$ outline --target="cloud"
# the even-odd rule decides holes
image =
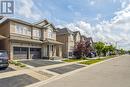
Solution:
[[[90,5],[95,5],[95,1],[90,1]]]
[[[95,25],[93,25],[90,23],[83,21],[79,21],[72,23],[64,25],[63,27],[66,27],[74,31],[79,30],[82,34],[88,36],[86,37],[90,37],[91,36],[94,40],[95,41],[101,41],[116,44],[114,43],[118,42],[118,47],[122,47],[126,49],[128,49],[128,46],[123,45],[126,44],[128,44],[129,43],[130,45],[130,40],[129,42],[130,36],[130,26],[129,28],[130,22],[130,4],[128,5],[123,9],[119,11],[115,12],[115,16],[109,21],[103,21]],[[99,17],[100,19],[100,16]]]
[[[38,20],[42,17],[41,16],[38,12],[39,11],[36,11],[37,9],[38,10],[34,4],[35,3],[31,0],[20,0],[19,3],[22,4],[18,7],[17,12],[18,14],[27,18],[33,18],[34,20]],[[35,8],[35,12],[34,9],[34,7]]]

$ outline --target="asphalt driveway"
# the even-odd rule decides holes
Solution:
[[[125,56],[121,56],[117,58],[107,61],[102,63],[85,69],[79,72],[77,72],[73,74],[67,76],[51,82],[40,86],[41,87],[130,87],[130,55],[123,55]]]
[[[21,62],[28,65],[35,67],[38,67],[51,65],[63,63],[63,62],[51,60],[44,60],[40,59],[36,59],[34,60],[24,60],[19,62]]]
[[[39,80],[36,79],[26,74],[21,74],[23,75],[19,75],[6,78],[0,79],[0,87],[23,87],[27,85],[31,85],[30,84],[38,82]]]
[[[84,65],[72,64],[71,65],[67,65],[59,67],[48,69],[50,71],[55,72],[59,74],[63,74],[71,71],[85,67]]]

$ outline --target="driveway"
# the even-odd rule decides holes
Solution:
[[[0,80],[0,86],[3,87],[23,87],[27,85],[31,85],[30,84],[38,82],[39,80],[36,79],[26,74],[21,74],[23,75],[19,75],[5,78],[1,79]]]
[[[35,67],[38,67],[51,65],[63,63],[63,62],[51,60],[47,60],[39,59],[35,59],[33,60],[24,60],[19,62],[21,62],[28,65]]]
[[[107,61],[85,69],[79,72],[77,72],[68,76],[61,78],[57,80],[52,81],[46,84],[39,86],[42,87],[130,87],[130,55],[123,55],[125,56],[121,56],[117,58],[110,60]]]
[[[84,65],[72,64],[71,65],[67,65],[59,67],[48,69],[50,71],[55,72],[59,74],[63,74],[71,71],[85,67]]]
[[[9,67],[5,69],[0,69],[0,73],[8,72],[12,71],[16,71],[15,70]]]

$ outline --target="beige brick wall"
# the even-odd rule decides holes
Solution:
[[[68,35],[56,35],[56,40],[63,43],[62,48],[62,56],[65,57],[65,55],[68,51]]]
[[[5,23],[1,25],[0,26],[0,35],[2,35],[6,37],[6,39],[2,40],[0,40],[0,49],[3,50],[7,50],[9,55],[10,55],[10,43],[9,38],[10,28],[9,30],[10,26],[10,22],[6,22],[8,23]]]
[[[50,39],[49,37],[49,39],[57,40],[56,39],[56,31],[54,31],[53,30],[53,29],[50,25],[49,27],[43,30],[44,34],[44,41],[47,37],[48,38],[48,33],[49,29],[53,31],[52,39],[51,37]]]

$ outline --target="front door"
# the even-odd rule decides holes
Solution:
[[[47,56],[50,57],[49,54],[49,45],[47,45]]]

